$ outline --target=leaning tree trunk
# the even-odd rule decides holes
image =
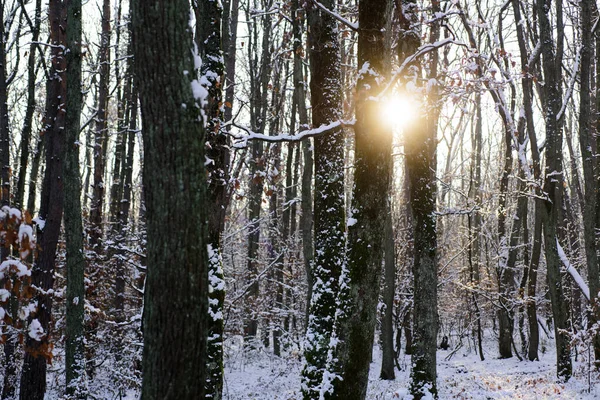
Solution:
[[[87,399],[87,386],[85,378],[84,313],[85,295],[84,274],[86,262],[83,251],[83,229],[81,199],[81,181],[79,169],[79,146],[80,120],[82,101],[81,75],[82,49],[82,7],[81,0],[68,1],[66,41],[68,51],[66,56],[67,68],[67,78],[65,129],[65,158],[63,166],[64,192],[64,226],[66,242],[66,272],[67,278],[66,301],[66,332],[65,355],[67,399]]]
[[[46,166],[42,188],[39,216],[37,239],[40,250],[32,270],[32,282],[39,290],[35,295],[38,306],[35,316],[46,334],[38,341],[27,335],[25,345],[25,355],[20,384],[20,400],[43,400],[46,388],[47,361],[51,356],[51,346],[49,333],[52,311],[52,295],[48,292],[53,289],[56,251],[59,237],[63,211],[63,171],[65,114],[60,105],[66,97],[65,57],[63,53],[65,46],[64,22],[66,15],[62,2],[58,0],[50,0],[48,8],[48,18],[50,26],[51,66],[46,87],[46,109],[44,119],[44,133]]]
[[[188,0],[134,0],[132,4],[132,40],[135,83],[140,95],[144,141],[144,161],[143,174],[147,227],[147,269],[143,321],[144,331],[142,399],[196,399],[205,397],[207,354],[208,275],[208,258],[207,221],[209,205],[208,201],[205,162],[205,129],[202,109],[206,102],[206,95],[198,76],[201,63],[189,24],[190,8]]]
[[[340,355],[343,368],[343,381],[335,388],[340,399],[364,399],[367,391],[369,366],[372,354],[384,245],[386,213],[392,166],[391,158],[392,138],[391,127],[383,125],[379,117],[381,103],[375,100],[385,84],[390,68],[385,38],[385,29],[391,9],[391,2],[384,0],[362,0],[359,4],[358,67],[363,72],[359,75],[356,88],[355,163],[352,225],[348,228],[348,264],[350,287],[350,306],[340,328],[344,336]]]

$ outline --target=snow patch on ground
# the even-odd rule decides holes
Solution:
[[[567,384],[557,381],[555,364],[556,356],[552,349],[553,343],[547,343],[548,352],[540,354],[540,362],[520,361],[516,358],[502,360],[497,358],[496,343],[490,339],[485,350],[486,360],[482,362],[474,352],[457,352],[449,361],[445,360],[451,351],[438,350],[438,387],[440,400],[450,399],[497,400],[532,399],[564,400],[568,399],[587,400],[600,399],[599,377],[593,371],[591,377],[591,391],[589,391],[587,362],[580,355],[579,360],[574,362],[574,376]],[[225,370],[224,400],[284,400],[301,399],[300,383],[301,361],[298,354],[288,355],[285,359],[277,357],[264,350],[257,350],[244,354],[238,337],[235,345],[231,345],[233,339],[228,339],[229,345],[226,351]],[[384,381],[379,379],[381,363],[381,351],[375,346],[369,379],[368,400],[412,400],[408,390],[410,379],[410,356],[401,356],[400,361],[401,371],[396,370],[396,379],[392,381]]]

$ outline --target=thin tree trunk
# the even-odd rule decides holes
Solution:
[[[554,322],[557,358],[557,374],[560,379],[568,380],[572,374],[570,343],[568,332],[568,309],[561,280],[560,268],[561,262],[558,254],[557,239],[558,217],[562,194],[562,135],[560,122],[556,119],[562,105],[562,92],[560,88],[560,84],[562,53],[562,0],[556,0],[557,20],[557,42],[555,51],[553,44],[551,24],[548,17],[549,13],[549,5],[543,0],[537,0],[536,4],[542,50],[542,63],[544,75],[544,89],[546,101],[546,154],[545,178],[543,190],[549,198],[543,202],[543,232],[547,271],[547,278]]]
[[[388,205],[389,208],[387,213],[385,233],[384,281],[383,300],[385,306],[385,310],[382,319],[382,364],[380,378],[386,380],[395,380],[394,361],[394,333],[393,312],[395,293],[396,266],[395,253],[395,246],[392,214],[391,209],[391,205]]]
[[[64,31],[66,15],[66,10],[60,0],[50,0],[48,8],[48,17],[50,26],[51,66],[46,88],[46,110],[44,118],[44,133],[46,165],[40,203],[39,219],[37,239],[40,250],[32,270],[32,284],[40,289],[36,296],[38,307],[35,316],[46,334],[39,341],[27,336],[25,344],[25,355],[20,384],[20,400],[43,400],[46,388],[47,359],[51,356],[51,346],[49,333],[53,300],[49,290],[53,289],[56,252],[62,219],[64,198],[62,173],[63,175],[65,113],[60,105],[66,97],[66,64],[63,52],[66,44]]]
[[[108,120],[108,103],[110,71],[110,41],[111,31],[110,27],[111,9],[111,5],[110,0],[103,0],[102,15],[102,31],[100,39],[101,42],[99,52],[99,77],[97,111],[95,119],[94,146],[94,166],[92,200],[90,210],[90,222],[91,226],[89,234],[90,238],[90,245],[98,257],[103,252],[100,247],[100,243],[103,233],[103,228],[102,224],[105,187],[104,188],[105,154],[108,138],[107,134]]]
[[[79,147],[80,119],[82,103],[81,77],[82,47],[82,5],[81,0],[68,1],[66,41],[68,51],[66,55],[67,71],[66,109],[65,124],[65,160],[63,166],[64,194],[64,224],[66,243],[66,272],[67,278],[66,301],[66,331],[65,356],[67,395],[68,399],[87,399],[87,386],[85,377],[84,313],[85,295],[84,274],[86,262],[83,251],[83,229],[81,199],[81,180],[79,168]]]
[[[36,70],[35,68],[37,43],[39,39],[39,35],[41,22],[41,0],[36,0],[34,23],[29,51],[27,72],[28,76],[27,85],[27,106],[23,122],[23,126],[21,132],[21,149],[20,162],[15,199],[15,203],[17,207],[24,207],[25,185],[27,177],[27,168],[29,160],[29,154],[30,140],[32,131],[33,117],[35,111],[36,101],[35,96]],[[31,213],[34,211],[29,209]]]

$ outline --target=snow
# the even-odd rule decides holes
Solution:
[[[347,226],[349,227],[355,225],[357,223],[357,219],[353,218],[348,218],[347,222]]]
[[[28,333],[31,338],[37,341],[40,341],[44,335],[45,334],[43,329],[40,323],[37,319],[33,319],[30,324],[29,327],[29,331]]]
[[[34,218],[33,221],[34,222],[35,222],[40,230],[43,230],[45,226],[45,220],[38,216],[39,217]]]
[[[18,277],[29,276],[31,275],[31,270],[24,264],[18,260],[6,260],[0,264],[0,280],[4,278],[6,274],[11,272],[16,273]]]
[[[558,240],[556,239],[558,254],[561,260],[565,267],[566,271],[570,274],[581,290],[586,297],[589,302],[590,298],[590,289],[576,269],[572,266]]]
[[[593,373],[590,392],[588,384],[587,361],[580,356],[574,363],[574,375],[568,383],[560,383],[556,377],[554,343],[542,338],[541,344],[540,361],[519,361],[515,356],[511,359],[498,359],[496,340],[491,332],[486,332],[486,339],[484,343],[484,353],[486,360],[482,362],[474,352],[469,352],[467,346],[456,353],[450,360],[446,360],[451,351],[437,351],[438,375],[437,381],[440,400],[453,399],[474,400],[491,399],[498,400],[529,399],[562,400],[566,399],[589,400],[600,398],[600,390]],[[300,375],[302,364],[297,350],[292,350],[285,359],[274,356],[266,350],[259,350],[249,354],[244,352],[241,343],[241,338],[237,336],[226,341],[226,349],[224,391],[224,400],[246,400],[255,399],[288,400],[301,399]],[[396,379],[392,381],[379,380],[381,364],[381,350],[375,345],[369,376],[367,400],[412,400],[409,393],[411,356],[400,355],[399,363],[403,370],[396,369]]]
[[[32,226],[25,224],[21,224],[19,228],[18,239],[20,244],[26,237],[30,243],[33,243],[34,239]]]

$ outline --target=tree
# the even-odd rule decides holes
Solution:
[[[438,323],[437,296],[438,272],[436,222],[435,210],[436,204],[436,187],[435,178],[436,164],[437,128],[439,112],[437,83],[438,57],[437,50],[433,50],[430,55],[427,79],[436,81],[428,91],[428,96],[424,104],[424,115],[418,119],[414,129],[410,129],[404,133],[407,175],[410,183],[410,201],[413,213],[414,257],[413,272],[414,280],[413,343],[411,379],[411,393],[418,399],[422,398],[428,391],[437,396],[436,376],[437,372],[436,358]],[[439,21],[434,21],[430,29],[429,42],[434,43],[439,39]],[[431,13],[439,12],[439,2],[433,0]]]
[[[59,107],[66,95],[66,61],[64,53],[66,46],[66,37],[63,29],[66,18],[66,8],[61,0],[50,0],[48,7],[48,18],[50,26],[51,65],[46,86],[46,101],[43,125],[43,137],[45,149],[45,170],[41,193],[37,239],[40,248],[32,270],[32,284],[39,289],[35,296],[38,306],[34,317],[39,321],[44,334],[37,340],[27,335],[25,343],[25,354],[20,383],[20,400],[43,400],[46,389],[47,360],[51,355],[51,346],[49,334],[53,300],[52,293],[54,278],[56,252],[60,231],[63,212],[64,198],[63,164],[65,151],[64,146],[65,113],[63,108]]]
[[[387,204],[391,173],[391,152],[392,134],[391,129],[379,120],[381,101],[375,100],[385,86],[390,67],[385,38],[385,29],[391,10],[391,2],[386,0],[360,0],[359,5],[358,65],[359,73],[356,87],[355,112],[355,162],[354,189],[352,203],[352,223],[348,229],[348,266],[350,286],[350,304],[347,316],[341,325],[342,339],[341,361],[343,366],[342,381],[335,389],[340,399],[365,398],[367,389],[369,366],[371,359],[382,265]]]
[[[311,273],[313,285],[306,333],[304,354],[306,363],[303,369],[303,395],[305,399],[319,399],[321,395],[334,396],[332,382],[339,374],[339,365],[334,361],[337,356],[334,335],[334,327],[336,319],[337,300],[340,290],[340,276],[345,266],[345,230],[346,226],[344,200],[344,131],[340,126],[325,134],[314,138],[315,185],[313,198],[314,210],[314,245],[315,251]],[[314,5],[308,12],[311,84],[312,123],[315,128],[338,121],[342,118],[342,91],[340,71],[340,45],[337,33],[337,22],[331,14]],[[323,6],[335,12],[335,1],[324,1]],[[297,92],[297,101],[303,101],[303,95]]]
[[[140,96],[145,160],[143,176],[147,224],[147,267],[143,323],[144,335],[142,398],[146,400],[155,399],[191,399],[204,398],[206,379],[207,349],[208,267],[207,212],[209,208],[205,164],[205,143],[206,133],[204,111],[207,93],[200,83],[199,70],[202,62],[193,38],[193,28],[190,23],[190,3],[186,0],[155,0],[151,2],[136,0],[132,2],[132,35],[135,81]]]
[[[85,378],[84,310],[85,298],[84,272],[86,263],[83,252],[83,231],[81,197],[81,180],[79,170],[79,146],[80,118],[82,102],[81,77],[82,47],[82,5],[81,0],[69,0],[67,13],[66,48],[69,50],[66,55],[66,86],[65,147],[65,160],[63,166],[64,188],[64,223],[67,253],[66,257],[67,279],[66,306],[66,369],[67,397],[74,399],[87,399],[87,393]]]
[[[211,207],[208,223],[209,257],[209,302],[208,337],[208,374],[206,392],[208,398],[221,399],[223,387],[223,310],[225,294],[225,283],[223,279],[221,235],[224,229],[227,208],[230,198],[229,175],[229,138],[221,129],[223,120],[221,111],[222,103],[222,83],[224,79],[224,62],[221,41],[221,24],[223,9],[220,2],[209,0],[197,1],[195,8],[196,22],[196,41],[202,61],[201,74],[207,78],[203,83],[208,93],[206,111],[206,148],[206,156],[210,161],[207,166],[209,175],[208,191]]]
[[[546,163],[544,171],[544,183],[543,190],[546,196],[543,206],[543,233],[547,272],[547,278],[554,322],[557,358],[557,374],[559,378],[567,380],[571,377],[572,371],[570,344],[568,329],[569,312],[561,279],[560,268],[561,262],[558,252],[557,226],[559,209],[561,205],[563,176],[562,163],[562,140],[561,121],[557,118],[562,107],[561,72],[563,45],[562,0],[556,0],[557,36],[557,43],[555,48],[552,36],[552,30],[549,19],[550,5],[543,0],[537,0],[536,5],[542,54],[542,64],[544,76],[545,118],[546,144]]]
[[[93,187],[92,200],[90,210],[90,244],[97,256],[103,251],[99,247],[103,232],[103,228],[102,224],[105,188],[105,184],[104,180],[106,147],[108,143],[107,131],[108,127],[108,107],[110,75],[110,45],[111,30],[110,26],[111,10],[111,5],[109,0],[103,0],[102,13],[102,29],[100,39],[99,60],[99,79],[95,121],[93,157],[94,161]]]

